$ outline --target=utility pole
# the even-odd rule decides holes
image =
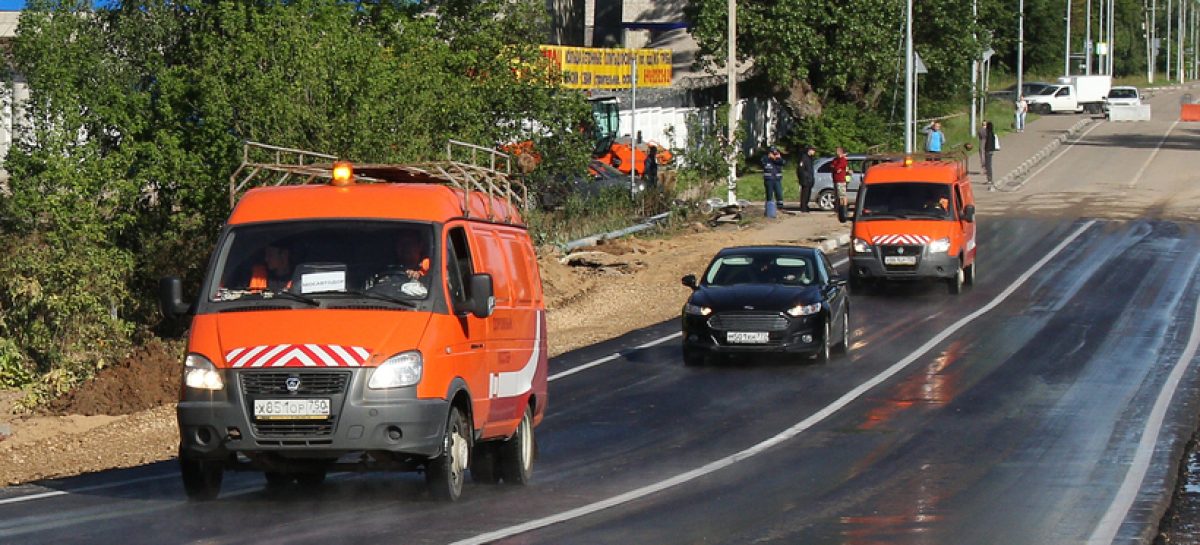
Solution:
[[[1109,0],[1108,35],[1108,73],[1110,76],[1114,75],[1115,59],[1115,6],[1116,0]]]
[[[730,164],[730,173],[727,180],[730,193],[730,205],[738,204],[738,144],[736,140],[738,129],[738,0],[730,0],[730,24],[728,40],[728,52],[726,52],[725,67],[728,73],[728,95],[730,95],[730,130],[727,135],[730,140],[730,156],[728,160]]]
[[[1019,24],[1018,47],[1017,72],[1016,95],[1014,99],[1023,94],[1023,42],[1024,4],[1024,0],[1019,0]]]
[[[973,58],[972,62],[971,83],[970,91],[971,93],[971,104],[969,124],[971,132],[969,138],[973,138],[977,133],[977,111],[978,95],[977,84],[980,65],[978,58]],[[977,25],[978,19],[978,15],[977,8],[978,0],[973,0],[972,6],[973,20]],[[973,40],[977,39],[976,35],[973,31]]]
[[[1066,37],[1065,39],[1064,62],[1064,76],[1070,76],[1071,74],[1070,64],[1071,48],[1071,12],[1072,4],[1071,0],[1067,0],[1065,32]]]
[[[1173,75],[1171,61],[1172,37],[1171,32],[1172,22],[1171,18],[1172,10],[1172,1],[1168,0],[1166,14],[1166,53],[1166,78],[1169,82]]]
[[[1105,54],[1101,55],[1097,50],[1097,61],[1099,64],[1096,70],[1098,74],[1104,74],[1107,66],[1107,52],[1108,42],[1106,38],[1107,25],[1106,27],[1107,0],[1101,0],[1099,5],[1098,22],[1098,44],[1105,44]]]
[[[1178,80],[1182,83],[1185,78],[1184,66],[1185,62],[1185,53],[1184,49],[1185,43],[1186,29],[1185,25],[1187,9],[1187,3],[1183,0],[1179,0],[1179,6],[1178,23],[1177,27],[1178,31],[1178,43],[1177,50],[1178,54],[1177,69]]]
[[[905,118],[905,153],[910,155],[913,151],[913,129],[914,119],[913,104],[914,78],[912,19],[913,21],[913,0],[906,0],[906,35],[905,58],[905,101],[906,105]]]
[[[1150,71],[1149,83],[1154,83],[1154,75],[1157,70],[1157,60],[1158,48],[1156,22],[1156,4],[1157,0],[1151,0],[1150,21],[1150,37],[1152,52],[1152,59]]]
[[[1091,75],[1092,69],[1092,56],[1093,52],[1092,35],[1092,0],[1087,0],[1086,5],[1085,20],[1086,18],[1085,43],[1084,51],[1085,55],[1085,75]]]

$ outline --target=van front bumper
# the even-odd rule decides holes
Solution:
[[[950,279],[956,277],[959,264],[959,257],[943,253],[930,253],[924,250],[916,256],[916,265],[885,265],[881,247],[872,247],[872,252],[865,254],[856,254],[851,257],[851,274],[863,279],[883,279],[887,280],[920,279]]]
[[[434,457],[440,454],[450,402],[442,399],[416,399],[415,388],[400,388],[383,395],[373,390],[363,395],[368,374],[366,369],[337,370],[348,375],[341,393],[334,391],[290,394],[249,392],[241,376],[262,372],[224,370],[225,389],[215,392],[185,389],[184,398],[177,407],[181,453],[200,459],[228,459],[231,454],[276,454],[286,458],[335,459],[346,453],[361,451],[384,451],[403,457]],[[330,400],[330,415],[323,419],[293,420],[261,420],[253,418],[254,399],[311,399]],[[302,370],[294,372],[305,382],[307,374]]]

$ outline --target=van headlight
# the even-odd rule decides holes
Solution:
[[[930,253],[945,253],[949,250],[950,244],[950,240],[948,237],[935,240],[929,243],[928,249]]]
[[[684,308],[684,312],[687,314],[697,316],[707,316],[712,313],[712,309],[709,307],[687,303]]]
[[[854,253],[860,254],[871,253],[871,247],[869,243],[864,240],[858,238],[854,238],[852,245]]]
[[[184,362],[184,384],[189,388],[204,390],[222,390],[224,385],[221,373],[210,360],[201,355],[192,353],[187,355]]]
[[[788,315],[795,317],[817,314],[821,308],[821,302],[804,305],[797,305],[787,310]]]
[[[369,389],[387,389],[411,386],[419,383],[422,376],[423,361],[420,351],[410,351],[391,356],[374,370],[368,383]]]

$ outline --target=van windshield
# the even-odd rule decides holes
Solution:
[[[432,266],[433,230],[431,225],[411,222],[330,220],[269,223],[233,227],[223,239],[208,296],[211,302],[276,299],[321,306],[321,299],[354,297],[374,299],[402,306],[415,306],[415,302],[428,299],[436,269]]]
[[[947,220],[955,219],[954,209],[952,205],[951,186],[947,184],[918,182],[873,184],[861,189],[860,208],[857,217],[864,220],[877,219],[900,219],[913,218]]]

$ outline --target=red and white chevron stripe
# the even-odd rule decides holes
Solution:
[[[929,236],[917,235],[894,234],[892,235],[880,235],[873,238],[873,245],[923,245],[929,243],[931,239]]]
[[[371,353],[368,349],[356,346],[305,344],[279,344],[237,348],[227,353],[225,359],[233,368],[252,367],[358,367],[365,363]]]

